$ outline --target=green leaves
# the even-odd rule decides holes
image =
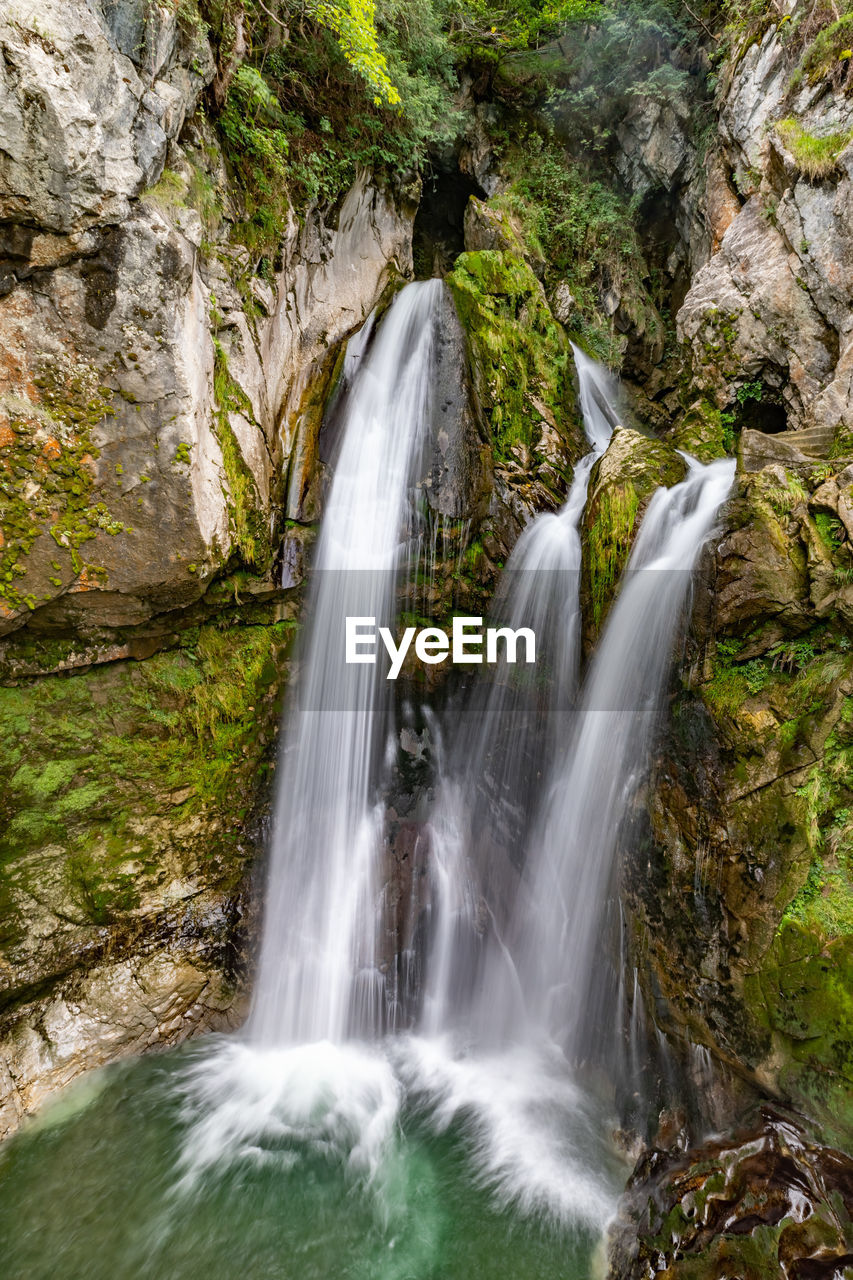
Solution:
[[[375,21],[375,0],[343,0],[342,4],[329,0],[312,0],[309,9],[318,22],[333,32],[345,59],[363,80],[372,94],[374,104],[395,106],[401,103],[400,94],[389,76],[386,56],[380,51]]]
[[[484,0],[458,0],[453,20],[463,37],[472,42],[512,50],[534,48],[559,34],[567,25],[594,20],[604,7],[598,0],[518,0],[496,5]]]

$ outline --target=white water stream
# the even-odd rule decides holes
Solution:
[[[384,1029],[385,1001],[378,956],[380,808],[374,794],[376,760],[384,745],[391,690],[380,664],[344,664],[345,618],[373,617],[378,625],[393,625],[396,570],[405,551],[409,504],[427,441],[433,336],[442,283],[432,281],[410,285],[398,295],[366,355],[358,343],[358,365],[350,361],[345,420],[314,563],[299,701],[289,712],[280,760],[267,901],[259,970],[248,1034],[255,1043],[276,1047],[326,1040],[341,1042],[353,1033],[372,1037]]]
[[[580,578],[582,551],[579,529],[593,465],[606,448],[617,420],[618,384],[607,371],[573,345],[585,433],[592,449],[577,465],[567,501],[558,513],[540,515],[523,531],[509,559],[493,608],[500,625],[531,628],[536,636],[540,667],[547,669],[532,691],[519,671],[485,676],[474,689],[455,730],[455,743],[438,751],[438,787],[431,817],[432,938],[428,959],[421,1031],[430,1036],[464,1026],[467,1039],[504,1044],[525,1014],[514,959],[517,941],[507,935],[519,917],[515,899],[526,891],[516,872],[526,862],[527,841],[541,795],[543,772],[565,748],[580,667]]]

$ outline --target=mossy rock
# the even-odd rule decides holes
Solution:
[[[768,953],[752,990],[756,1012],[774,1032],[783,1062],[779,1075],[779,1086],[795,1101],[822,1122],[832,1138],[848,1143],[853,1127],[853,933],[830,941],[820,932],[791,919],[784,921]]]
[[[471,196],[465,209],[464,222],[465,248],[470,252],[485,251],[508,251],[518,256],[525,256],[525,249],[519,229],[514,225],[510,213],[502,208],[496,203],[487,203]]]
[[[73,970],[83,970],[106,949],[118,953],[178,898],[213,889],[226,895],[238,891],[252,846],[245,829],[269,778],[284,678],[294,623],[262,626],[202,627],[185,634],[183,646],[142,661],[114,663],[72,676],[47,676],[0,691],[0,1006],[13,1006],[28,993]]]
[[[575,405],[570,350],[565,334],[548,307],[543,288],[528,264],[517,252],[486,250],[461,254],[447,280],[470,344],[476,391],[487,422],[496,459],[507,462],[518,445],[535,454],[544,430],[552,423],[564,438],[574,459],[587,450]]]
[[[688,453],[703,463],[707,463],[727,455],[728,450],[721,411],[709,401],[702,399],[691,405],[672,437],[672,442],[675,447]]]
[[[683,479],[688,471],[684,459],[669,445],[631,429],[617,428],[606,452],[593,469],[582,529],[583,547],[582,592],[586,638],[591,643],[601,630],[650,497],[659,486],[670,487]]]

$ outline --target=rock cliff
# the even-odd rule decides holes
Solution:
[[[0,20],[4,149],[0,170],[3,265],[0,316],[4,350],[0,390],[0,464],[3,468],[0,630],[7,635],[26,625],[29,638],[73,633],[78,662],[93,657],[92,641],[119,657],[124,632],[194,603],[228,563],[241,562],[262,573],[271,569],[271,540],[284,518],[310,519],[310,477],[318,427],[319,386],[341,342],[362,323],[388,283],[410,272],[412,204],[399,205],[362,172],[330,224],[314,211],[300,225],[292,215],[275,269],[262,279],[246,250],[228,240],[228,221],[236,198],[212,131],[196,107],[215,70],[207,38],[172,10],[130,0],[110,4],[50,3],[18,18],[14,8]]]
[[[853,407],[848,366],[853,352],[853,293],[849,290],[852,103],[832,88],[836,66],[812,68],[815,28],[812,6],[799,5],[734,49],[720,76],[718,166],[742,203],[709,260],[697,272],[676,319],[684,355],[682,403],[690,405],[674,435],[684,446],[738,452],[738,487],[713,551],[695,622],[689,690],[678,694],[668,743],[660,763],[643,866],[652,847],[653,878],[631,874],[631,893],[638,904],[639,946],[649,961],[650,995],[668,1028],[705,1046],[770,1090],[819,1116],[839,1142],[850,1139],[849,971],[851,950],[848,719],[851,542],[846,527]],[[827,139],[818,170],[808,164],[817,139]]]

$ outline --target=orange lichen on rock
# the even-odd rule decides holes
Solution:
[[[76,583],[69,588],[69,592],[83,592],[98,588],[100,584],[97,573],[93,572],[85,565],[79,575]]]

